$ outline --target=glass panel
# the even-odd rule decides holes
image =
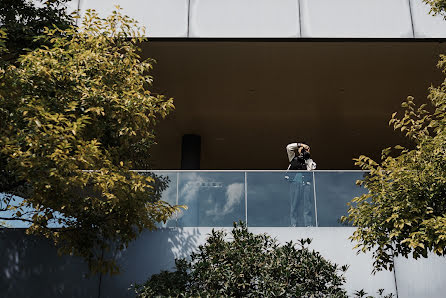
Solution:
[[[151,175],[156,179],[154,184],[157,191],[161,193],[161,199],[167,202],[172,205],[176,205],[177,172],[159,172],[153,173],[145,172],[141,172],[140,175]],[[3,220],[7,227],[16,228],[26,228],[32,225],[28,222],[18,221],[9,221]],[[169,227],[176,226],[176,215],[165,223],[160,223],[156,225],[159,227]],[[11,217],[16,211],[0,211],[0,217]],[[53,228],[61,227],[63,226],[55,221],[49,221],[48,227]],[[14,197],[13,205],[18,206],[23,199],[19,197]],[[0,193],[0,209],[3,207],[2,202],[3,197],[4,199],[4,194]],[[26,208],[22,208],[22,214],[32,211],[32,209]],[[28,216],[23,216],[25,218],[31,219],[33,213]]]
[[[179,179],[179,204],[183,204],[188,206],[188,210],[183,211],[179,216],[178,221],[178,226],[185,227],[195,226],[224,227],[232,226],[233,222],[241,220],[245,221],[244,184],[244,172],[180,172]]]
[[[315,216],[314,195],[313,181],[311,172],[293,171],[287,172],[248,172],[247,180],[248,198],[248,226],[267,227],[311,226],[316,226]]]
[[[325,227],[343,226],[339,220],[341,216],[347,214],[347,202],[367,191],[356,185],[355,181],[363,178],[364,172],[328,172],[285,171],[281,172],[247,172],[248,206],[248,226],[278,227],[301,226],[316,226],[316,218],[314,214],[314,186],[316,189],[318,226]],[[155,186],[159,191],[161,199],[173,205],[177,204],[177,184],[179,188],[179,204],[187,205],[189,209],[176,215],[165,224],[161,223],[158,227],[170,227],[208,226],[212,227],[231,226],[234,221],[245,220],[245,208],[244,199],[245,193],[244,172],[195,172],[155,171],[156,179]],[[27,227],[27,223],[14,221],[7,224],[13,227]],[[315,186],[313,182],[313,172],[315,176]],[[51,227],[58,227],[54,222]],[[150,175],[150,173],[140,173],[144,175]],[[15,198],[17,202],[22,198]]]
[[[177,172],[172,172],[156,171],[152,173],[146,172],[141,172],[141,174],[146,176],[151,175],[155,180],[154,186],[157,192],[161,193],[161,200],[162,200],[172,205],[177,205],[176,199],[177,179]],[[177,216],[179,215],[175,215],[165,223],[158,223],[157,226],[160,227],[173,227],[177,226]]]
[[[318,219],[318,225],[322,227],[328,227],[345,226],[346,224],[340,223],[340,217],[347,214],[348,207],[347,204],[349,202],[355,197],[363,194],[366,190],[360,187],[355,184],[356,180],[362,179],[365,172],[315,172],[316,192]]]

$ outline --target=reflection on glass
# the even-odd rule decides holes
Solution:
[[[179,179],[179,204],[188,206],[188,209],[182,212],[178,218],[178,225],[183,227],[196,226],[208,226],[227,227],[232,226],[233,222],[241,220],[245,221],[244,184],[244,172],[180,172]]]
[[[347,224],[340,223],[340,217],[346,215],[348,208],[347,203],[351,201],[354,197],[359,196],[367,191],[355,184],[356,180],[363,179],[364,172],[315,172],[316,190],[318,221],[318,225],[322,227],[332,227],[343,226]]]
[[[291,171],[289,172],[247,172],[247,178],[248,200],[248,225],[261,227],[316,226],[314,202],[314,196],[311,172],[303,172]]]
[[[314,203],[313,188],[313,177],[311,172],[298,172],[296,173],[290,173],[288,174],[290,185],[290,226],[295,227],[301,227],[316,226],[315,207]]]
[[[362,194],[367,190],[356,185],[355,181],[363,178],[365,172],[356,171],[332,172],[282,171],[284,172],[246,172],[247,178],[247,202],[248,226],[257,227],[267,227],[312,226],[331,227],[344,226],[340,222],[340,217],[347,214],[347,203],[357,196]],[[155,175],[155,187],[157,198],[167,202],[172,205],[180,204],[188,206],[188,210],[181,211],[164,224],[160,222],[159,227],[198,227],[202,226],[217,227],[230,227],[234,221],[245,220],[245,172],[194,172],[156,171],[152,174],[141,171],[142,175]],[[16,221],[11,221],[7,223],[14,227],[28,227],[27,223]],[[0,214],[7,217],[13,211],[7,211]],[[52,223],[51,227],[59,227],[56,223]],[[18,204],[21,198],[15,198]],[[0,194],[0,202],[4,195]],[[314,210],[317,209],[317,217]]]
[[[166,202],[173,206],[177,204],[176,200],[177,178],[177,172],[165,172],[157,171],[153,173],[145,172],[141,172],[142,176],[143,175],[149,176],[148,175],[152,176],[155,180],[153,185],[157,194],[161,200]],[[157,224],[158,227],[173,227],[177,226],[177,216],[176,214],[165,223],[162,222]]]

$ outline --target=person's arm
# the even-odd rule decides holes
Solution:
[[[286,149],[289,161],[291,162],[291,161],[295,156],[295,152],[298,148],[299,147],[299,143],[291,143],[286,146]]]
[[[288,144],[286,148],[288,156],[289,161],[291,162],[291,161],[295,156],[296,151],[299,151],[300,148],[305,148],[305,150],[309,152],[310,151],[310,147],[306,144],[302,143],[290,143],[292,144]]]
[[[299,147],[303,147],[306,151],[310,152],[310,146],[306,144],[302,143],[298,143],[298,144]]]

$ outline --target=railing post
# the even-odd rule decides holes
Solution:
[[[179,171],[177,171],[176,176],[177,176],[176,179],[176,205],[180,204],[179,203]],[[175,217],[176,227],[178,227],[178,213],[177,211]],[[183,212],[185,211],[181,211],[179,212]]]
[[[316,183],[314,171],[312,172],[313,178],[313,188],[314,200],[315,216],[315,222],[317,228],[318,226],[318,219],[317,208],[317,204],[316,187]]]
[[[247,194],[247,173],[245,170],[244,175],[244,189],[245,205],[245,223],[247,227],[248,225],[248,211]]]
[[[180,204],[179,203],[179,171],[177,171],[176,188],[176,205]]]

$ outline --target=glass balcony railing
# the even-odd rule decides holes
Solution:
[[[180,212],[163,226],[172,227],[219,227],[232,226],[232,222],[241,220],[253,227],[287,227],[294,226],[333,227],[346,226],[340,222],[340,217],[347,214],[348,202],[367,190],[356,185],[356,180],[362,179],[366,173],[362,171],[227,171],[151,171],[156,175],[169,178],[169,185],[162,195],[162,199],[172,204],[188,205],[188,209]]]
[[[167,181],[167,186],[162,192],[162,200],[174,205],[185,205],[189,208],[176,214],[166,223],[159,226],[166,227],[227,227],[232,226],[233,222],[242,220],[252,227],[287,227],[294,226],[333,227],[346,226],[340,222],[340,217],[347,214],[347,203],[367,190],[356,185],[356,180],[362,179],[368,172],[358,171],[211,171],[136,171],[142,175],[151,175]],[[10,227],[27,227],[28,223],[20,222],[10,222]],[[3,216],[8,215],[3,212]]]

